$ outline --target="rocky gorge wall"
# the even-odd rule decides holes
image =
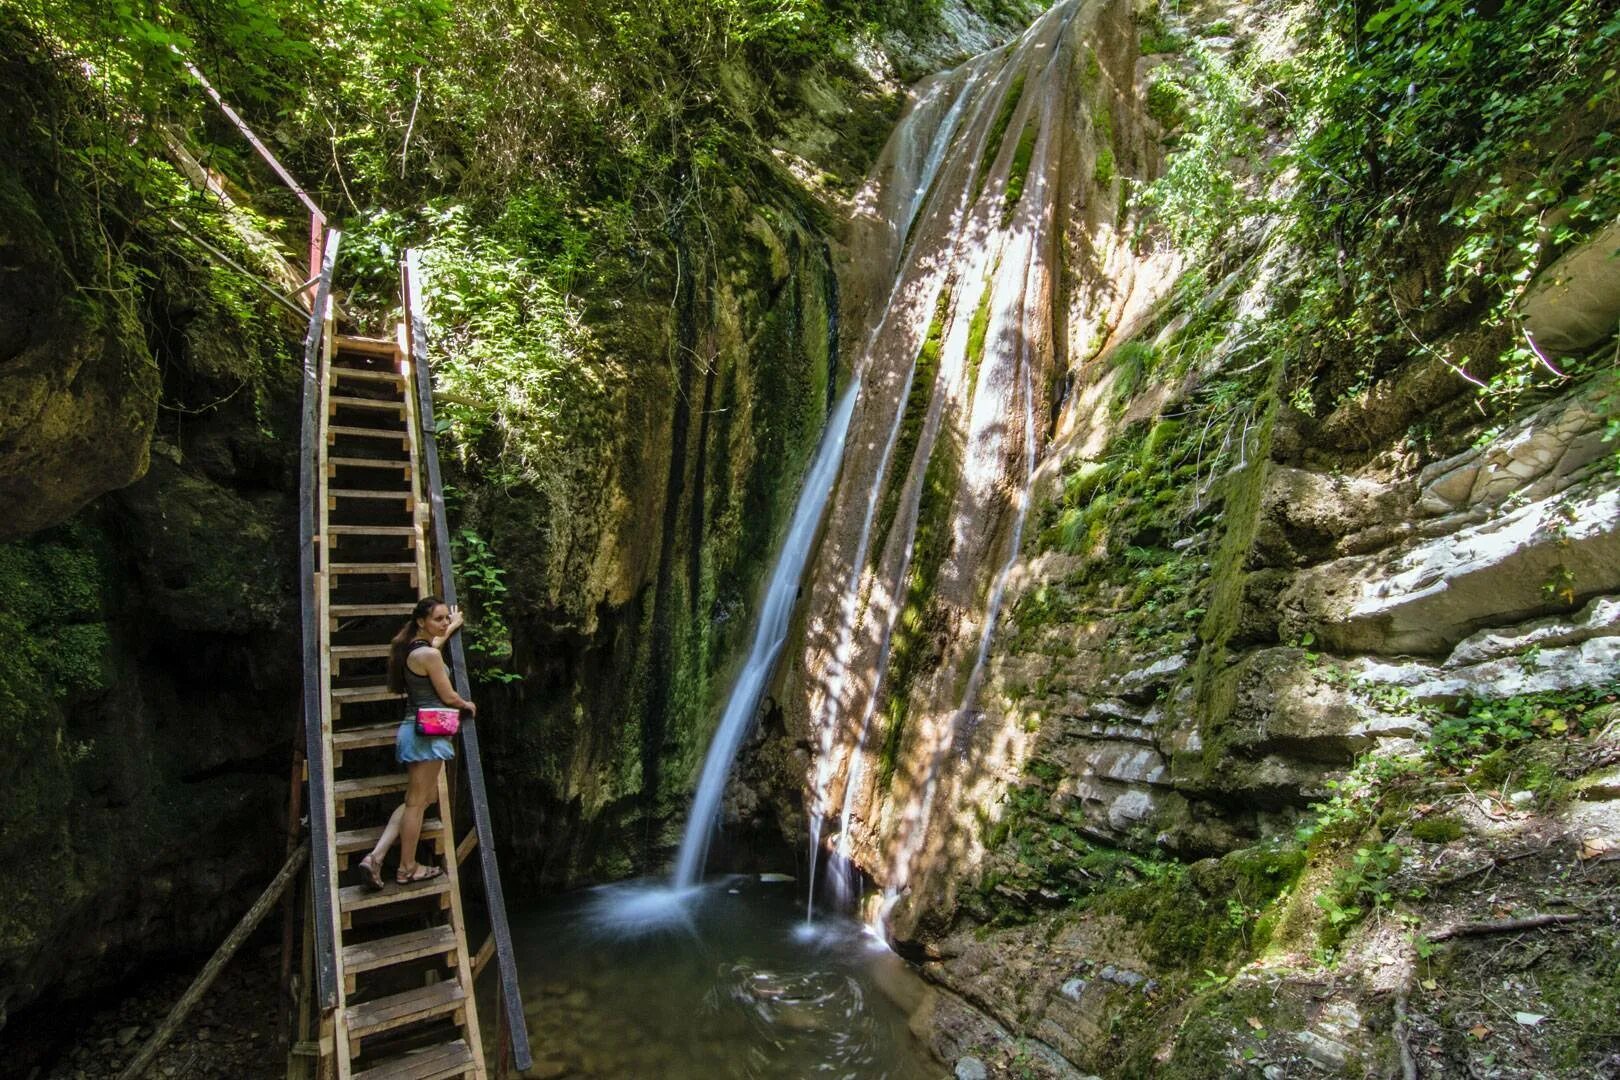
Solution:
[[[8,713],[5,793],[0,794],[0,853],[16,870],[0,893],[0,1022],[106,992],[162,961],[213,948],[279,865],[299,690],[295,548],[299,324],[242,279],[218,277],[209,254],[148,221],[141,190],[51,150],[95,144],[106,120],[50,50],[8,23],[4,64],[19,93],[5,103],[0,191],[10,211],[0,305],[11,315],[0,351],[0,481],[17,506],[0,530],[0,618],[19,645],[0,673]],[[580,362],[619,372],[602,431],[574,472],[528,488],[444,437],[459,536],[473,536],[457,554],[474,620],[500,619],[507,651],[481,673],[486,757],[510,896],[659,869],[676,842],[691,782],[797,481],[848,365],[835,265],[844,242],[837,219],[899,108],[894,77],[999,41],[1018,11],[989,19],[953,5],[928,32],[870,42],[771,86],[740,61],[719,79],[743,164],[722,189],[694,191],[637,267],[609,257],[581,303],[594,351]],[[392,272],[361,224],[348,229],[337,289],[350,315],[375,321],[367,291]],[[44,1054],[57,1034],[46,1023],[8,1026],[7,1046]],[[268,248],[262,219],[227,214],[227,227]],[[780,829],[760,816],[756,843],[779,851]],[[235,254],[271,282],[282,276],[248,252]],[[255,194],[228,184],[239,204]]]
[[[801,646],[780,678],[786,728],[761,744],[735,784],[734,810],[805,790],[805,824],[832,877],[845,857],[872,883],[860,907],[943,991],[913,1024],[948,1060],[977,1055],[998,1075],[1146,1074],[1216,1075],[1217,1061],[1270,1060],[1287,1076],[1398,1067],[1389,1010],[1415,983],[1410,945],[1379,978],[1359,950],[1392,950],[1376,928],[1341,945],[1369,909],[1405,901],[1404,926],[1428,926],[1454,911],[1443,872],[1381,895],[1366,865],[1459,837],[1476,857],[1538,837],[1568,858],[1570,836],[1609,836],[1619,822],[1602,772],[1620,663],[1613,612],[1620,583],[1612,369],[1564,380],[1509,417],[1487,420],[1442,350],[1502,333],[1464,310],[1430,318],[1426,348],[1360,393],[1301,392],[1283,328],[1312,269],[1297,262],[1285,221],[1273,215],[1204,265],[1144,238],[1130,192],[1158,176],[1176,115],[1149,105],[1173,50],[1135,45],[1166,32],[1151,6],[1055,6],[1022,40],[918,86],[912,117],[932,106],[952,143],[910,237],[869,236],[870,265],[898,267],[865,288],[872,393],[862,398],[809,596]],[[1620,314],[1610,238],[1600,230],[1528,286],[1518,317],[1560,355],[1601,354]],[[1185,32],[1220,54],[1286,48],[1285,13],[1216,5],[1189,12]],[[1455,780],[1467,755],[1518,744],[1515,725],[1588,735],[1553,770],[1500,748],[1481,780]],[[1466,783],[1514,784],[1520,812],[1433,828],[1417,823]],[[1377,760],[1428,771],[1435,786],[1395,797],[1362,778]],[[1233,1013],[1232,955],[1252,958],[1273,1003]],[[910,133],[887,147],[871,185],[914,183]],[[1327,357],[1314,375],[1323,389],[1352,383],[1351,357]],[[1283,1010],[1277,988],[1315,980],[1339,987]],[[1019,511],[1029,422],[1038,448],[1026,528]],[[1433,269],[1414,258],[1391,288],[1412,296]],[[984,96],[941,122],[953,94],[978,84]],[[1348,835],[1352,818],[1369,832],[1306,843],[1327,819]],[[1285,1033],[1236,1057],[1244,1035]],[[1353,802],[1378,821],[1322,811]],[[1549,899],[1514,881],[1519,904]],[[1351,958],[1322,969],[1312,951]],[[974,659],[994,623],[982,672]],[[1563,882],[1570,862],[1543,868]]]

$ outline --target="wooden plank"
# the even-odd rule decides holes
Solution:
[[[334,442],[339,436],[394,440],[398,440],[403,448],[408,448],[409,444],[405,432],[397,429],[377,429],[344,425],[328,425],[327,430],[327,442]]]
[[[349,1030],[351,1041],[409,1024],[448,1015],[465,1007],[468,997],[458,981],[447,980],[349,1006]]]
[[[456,978],[469,1002],[474,1002],[473,972],[465,934],[465,922],[459,873],[459,859],[447,859],[444,869],[451,886],[449,894],[451,923],[456,937]],[[476,1004],[466,1010],[458,1022],[463,1030],[463,1034],[473,1051],[475,1061],[474,1076],[481,1078],[485,1076],[482,1038]],[[450,835],[455,836],[451,810],[452,805],[447,786],[447,769],[440,769],[437,790],[441,817]]]
[[[341,499],[358,499],[403,501],[408,508],[414,506],[416,500],[414,492],[347,488],[328,488],[328,496],[330,500]]]
[[[337,853],[345,855],[373,849],[385,826],[378,825],[365,828],[339,831],[335,837],[335,845]],[[437,848],[442,848],[444,827],[442,822],[436,818],[424,819],[420,835],[425,839],[434,839]]]
[[[344,946],[344,969],[346,974],[352,975],[425,958],[454,953],[456,944],[454,930],[446,924],[373,941]]]
[[[461,727],[463,765],[466,770],[475,828],[480,840],[480,868],[499,968],[502,1007],[510,1035],[516,1069],[521,1072],[533,1065],[493,836],[475,718],[467,716]],[[419,471],[425,474],[443,599],[455,604],[455,591],[441,471],[436,448],[431,374],[428,368],[426,326],[420,292],[421,278],[416,252],[408,249],[402,270],[403,298],[417,408],[417,426],[422,433]],[[470,698],[463,644],[459,633],[448,642],[452,673],[458,693]]]
[[[363,468],[398,470],[408,472],[412,469],[412,463],[406,458],[372,458],[345,456],[328,457],[328,467]]]
[[[328,749],[323,765],[324,782],[329,790],[333,790],[338,757],[330,748],[335,708],[330,696],[332,665],[330,653],[331,635],[337,623],[327,614],[320,624],[320,683],[322,690],[320,719],[323,743]],[[345,975],[341,961],[342,933],[347,927],[346,919],[333,941],[337,1002],[330,1014],[334,1052],[331,1059],[338,1080],[350,1080],[350,1057],[342,1051],[346,1045],[346,995],[349,981]],[[324,375],[332,366],[334,337],[336,333],[334,307],[329,298],[325,313],[321,413],[324,418],[330,414],[327,402],[331,392],[331,383]],[[326,459],[331,439],[318,441],[318,462],[320,534],[324,536],[329,523],[326,491],[329,475]],[[330,580],[325,571],[329,556],[328,545],[321,543],[319,553],[321,565],[317,577],[317,593],[325,613],[331,607]],[[324,883],[324,892],[332,908],[338,909],[339,863],[334,859]],[[326,807],[326,831],[329,846],[337,830],[336,818],[345,805],[335,792]]]
[[[334,414],[340,409],[349,409],[392,413],[402,419],[405,414],[405,406],[402,401],[333,394],[329,396],[328,403],[329,415]]]
[[[356,335],[338,335],[335,342],[336,350],[340,353],[356,353],[393,359],[397,358],[398,353],[396,343],[390,339],[372,338]]]
[[[430,508],[422,501],[421,468],[415,468],[407,477],[412,492],[417,498],[409,509],[414,509],[413,524],[416,538],[413,543],[418,569],[419,595],[425,596],[435,591],[427,559],[426,537],[427,527],[424,519]],[[419,404],[409,385],[404,396],[407,407],[406,429],[409,436],[409,451],[412,462],[418,465],[421,461],[422,442]],[[397,335],[401,343],[401,371],[408,377],[413,370],[413,361],[408,350],[408,325],[403,322],[397,325]]]
[[[329,606],[329,615],[333,618],[392,615],[409,615],[415,610],[415,603],[367,603],[333,604]]]
[[[493,935],[487,937],[472,960],[472,974],[475,981],[495,953],[495,941]]]
[[[365,885],[348,886],[339,890],[340,910],[346,913],[420,900],[425,898],[442,897],[449,893],[452,884],[447,876],[442,875],[429,880],[406,884],[388,883],[383,891],[374,891]]]
[[[330,379],[350,379],[358,381],[378,382],[396,386],[403,386],[407,380],[396,370],[384,370],[365,368],[353,368],[334,365],[329,373]]]
[[[478,844],[478,838],[476,830],[472,830],[458,843],[456,851],[456,859],[458,863],[464,862]]]
[[[414,585],[417,573],[416,563],[404,563],[392,562],[386,563],[372,562],[370,563],[332,563],[328,569],[328,573],[333,576],[358,574],[367,575],[409,575]]]
[[[427,1048],[383,1061],[354,1075],[354,1080],[448,1080],[466,1075],[473,1067],[473,1055],[465,1040],[459,1040]]]
[[[337,752],[393,745],[396,739],[399,724],[397,720],[383,723],[359,726],[333,732],[333,747]]]
[[[336,660],[367,659],[387,659],[392,647],[387,643],[370,644],[333,645],[329,649],[330,655]]]
[[[350,779],[335,782],[332,786],[334,799],[341,802],[353,799],[403,792],[407,785],[407,776],[403,773]]]
[[[404,537],[414,540],[417,529],[413,526],[361,525],[329,525],[326,531],[331,536],[351,535],[362,536],[385,536]]]
[[[404,694],[392,691],[385,685],[365,685],[361,686],[335,688],[330,691],[332,700],[340,705],[403,699]]]

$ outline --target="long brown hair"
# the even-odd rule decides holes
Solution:
[[[420,599],[413,610],[411,617],[391,639],[388,665],[387,686],[392,693],[404,693],[406,662],[410,643],[420,636],[420,621],[428,617],[436,607],[446,603],[442,598],[430,595]]]

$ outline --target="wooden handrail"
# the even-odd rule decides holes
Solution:
[[[337,229],[327,233],[304,350],[303,395],[300,452],[300,499],[299,520],[304,684],[303,689],[303,720],[308,777],[311,875],[317,886],[311,890],[313,901],[317,1000],[323,1010],[337,1006],[334,915],[330,890],[326,886],[331,874],[331,838],[328,831],[327,750],[322,728],[321,642],[316,575],[321,563],[317,545],[326,542],[316,529],[316,503],[318,496],[318,470],[316,462],[320,439],[321,364],[324,324],[340,237]]]
[[[170,45],[185,68],[309,211],[310,215],[309,256],[309,270],[312,283],[321,270],[324,237],[328,218],[310,196],[240,116],[224,99],[198,68],[182,55],[177,47]],[[312,303],[312,311],[319,311],[322,305]]]
[[[475,719],[469,715],[461,726],[464,764],[475,825],[482,877],[500,983],[500,996],[515,1067],[520,1072],[531,1067],[532,1060],[493,837]],[[421,436],[420,442],[432,518],[435,567],[442,599],[453,606],[457,602],[441,471],[436,446],[432,382],[428,359],[417,251],[407,250],[401,269],[409,353],[414,371]],[[449,643],[453,676],[457,692],[466,698],[471,696],[461,635],[452,636]]]

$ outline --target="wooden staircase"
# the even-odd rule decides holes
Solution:
[[[456,759],[441,770],[436,803],[425,814],[419,859],[444,870],[438,878],[402,886],[393,881],[394,854],[387,861],[384,890],[372,892],[352,864],[372,848],[406,787],[405,771],[394,759],[395,733],[405,713],[403,697],[386,689],[387,644],[422,596],[435,592],[453,600],[436,455],[421,410],[431,411],[431,384],[414,369],[420,357],[420,322],[410,318],[414,289],[408,283],[407,316],[393,340],[338,334],[327,302],[307,338],[305,424],[306,498],[311,540],[305,558],[306,747],[311,849],[310,913],[304,947],[303,1062],[289,1060],[289,1073],[300,1073],[316,1057],[321,1075],[346,1080],[429,1080],[500,1073],[487,1067],[473,981],[498,952],[502,971],[497,1044],[500,1063],[528,1067],[529,1056],[493,853],[482,857],[484,899],[493,925],[489,940],[475,953],[468,951],[461,865],[489,837],[475,729],[465,720]],[[458,777],[464,768],[478,826],[458,841],[452,811]],[[328,297],[338,235],[332,232],[318,295]],[[446,652],[462,694],[468,693],[460,646]]]

